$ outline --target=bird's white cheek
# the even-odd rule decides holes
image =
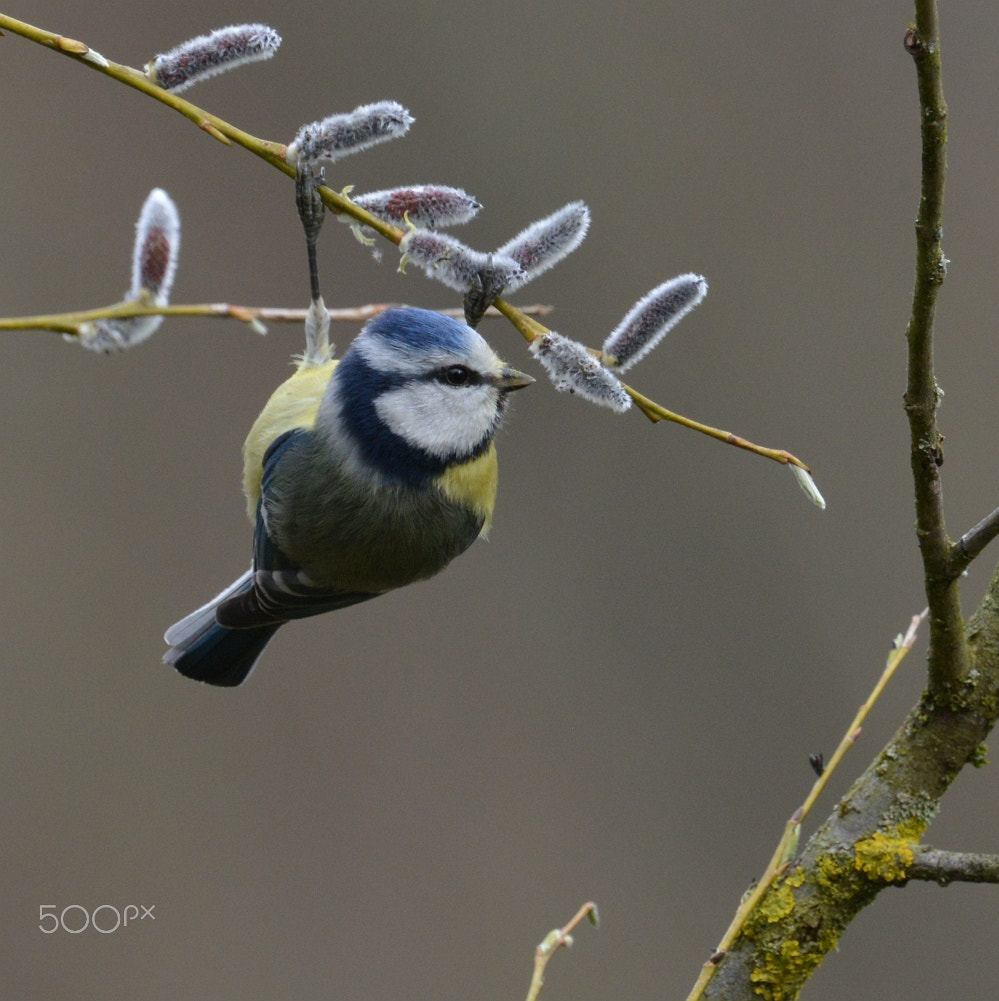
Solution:
[[[496,412],[495,392],[487,387],[460,390],[450,389],[437,383],[419,383],[384,393],[375,400],[376,412],[388,427],[414,447],[443,460],[468,454],[477,448],[492,430]]]

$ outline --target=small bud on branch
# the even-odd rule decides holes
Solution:
[[[789,462],[787,464],[795,478],[797,483],[808,498],[818,507],[823,511],[826,507],[826,503],[813,478],[807,470],[793,463]]]

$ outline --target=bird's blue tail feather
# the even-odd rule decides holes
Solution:
[[[184,676],[213,685],[230,687],[239,685],[246,679],[266,646],[279,627],[280,623],[271,626],[236,630],[214,625],[187,649],[177,652],[177,656],[168,661]]]
[[[249,628],[231,629],[218,625],[216,618],[216,608],[224,601],[250,590],[252,586],[252,571],[249,571],[213,599],[169,628],[164,638],[170,647],[163,659],[187,677],[214,685],[231,687],[241,684],[249,674],[266,646],[282,623]]]

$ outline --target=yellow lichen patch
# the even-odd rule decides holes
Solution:
[[[803,885],[805,880],[805,867],[799,866],[788,875],[785,880],[785,885],[792,887],[799,887]]]
[[[798,989],[804,974],[813,969],[816,964],[813,958],[803,958],[798,941],[788,940],[781,943],[778,955],[767,955],[765,965],[755,968],[750,974],[750,979],[755,985],[754,992],[768,1001],[782,1001],[797,997]]]
[[[794,896],[792,890],[787,885],[772,889],[766,894],[757,906],[756,911],[758,917],[770,923],[777,922],[791,913],[794,908]]]
[[[825,900],[832,906],[849,905],[856,891],[856,883],[860,878],[849,857],[826,854],[817,858],[814,879],[816,885]]]
[[[802,885],[805,873],[800,867],[795,870],[779,885],[771,888],[760,901],[747,922],[745,932],[757,942],[762,963],[752,971],[751,976],[757,994],[768,1001],[781,1001],[794,995],[785,992],[782,985],[800,981],[804,971],[798,968],[800,964],[811,962],[802,956],[799,944],[793,940],[778,940],[769,945],[764,943],[776,930],[771,927],[789,917],[795,911],[794,889]]]
[[[895,840],[900,839],[910,844],[918,844],[928,825],[928,821],[924,817],[918,816],[914,817],[896,824],[892,831]]]
[[[868,838],[856,843],[854,847],[854,867],[872,880],[885,883],[897,882],[905,879],[907,871],[914,861],[914,854],[908,841],[879,832]]]

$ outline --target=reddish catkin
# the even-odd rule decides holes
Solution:
[[[203,80],[242,65],[271,58],[281,44],[281,38],[276,31],[266,25],[254,23],[228,26],[186,41],[165,53],[159,54],[146,65],[147,77],[165,89],[178,93]]]

